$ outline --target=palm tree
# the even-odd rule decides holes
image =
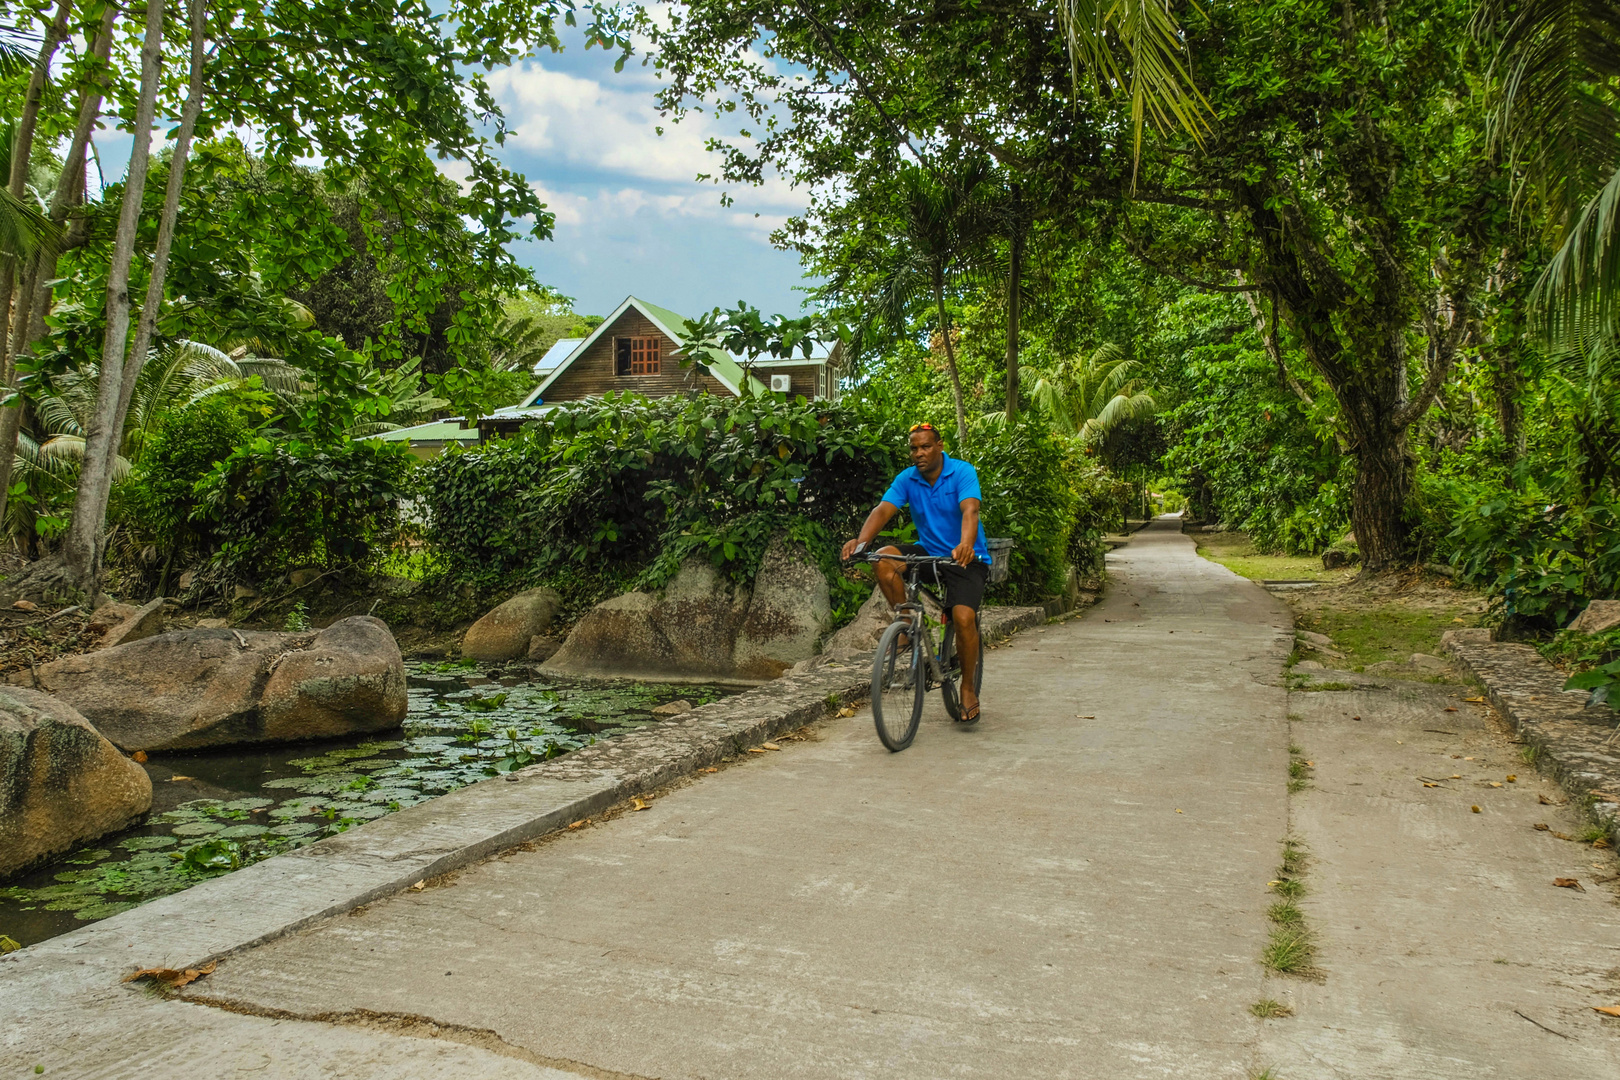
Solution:
[[[1511,161],[1524,163],[1516,195],[1545,209],[1549,236],[1560,246],[1532,292],[1547,337],[1567,347],[1582,348],[1584,341],[1606,333],[1616,320],[1615,296],[1620,287],[1620,67],[1620,3],[1615,0],[1484,0],[1476,21],[1476,34],[1496,51],[1491,70],[1498,96],[1490,127],[1493,143]]]
[[[965,403],[946,303],[946,291],[955,275],[970,266],[975,253],[982,250],[990,225],[978,198],[979,188],[991,175],[987,163],[972,160],[960,170],[938,178],[920,166],[905,166],[898,173],[894,199],[896,233],[888,262],[870,288],[868,323],[879,322],[902,334],[918,301],[927,298],[934,308],[953,393],[959,446],[966,442],[968,431]]]
[[[1100,346],[1088,356],[1082,354],[1045,370],[1028,365],[1022,370],[1031,400],[1048,415],[1054,430],[1062,434],[1078,436],[1084,446],[1095,447],[1126,422],[1152,416],[1158,408],[1141,362],[1126,357],[1119,346],[1111,343]]]

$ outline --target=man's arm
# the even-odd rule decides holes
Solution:
[[[896,515],[899,511],[899,507],[886,501],[881,501],[869,514],[857,537],[844,545],[841,557],[846,560],[852,555],[857,547],[871,543]]]
[[[976,498],[965,498],[959,504],[962,511],[962,529],[960,542],[952,552],[952,558],[958,565],[965,567],[971,564],[975,557],[974,549],[979,529],[979,520],[980,500]]]

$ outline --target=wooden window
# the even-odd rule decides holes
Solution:
[[[615,339],[615,373],[620,376],[654,375],[661,373],[661,340],[657,337],[626,337]]]

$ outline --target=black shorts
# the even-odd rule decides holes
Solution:
[[[989,568],[985,562],[977,559],[966,568],[954,564],[919,567],[919,580],[924,583],[942,586],[944,590],[943,606],[947,611],[958,604],[979,611],[988,578]],[[930,554],[921,544],[901,544],[896,546],[902,555],[925,556]]]

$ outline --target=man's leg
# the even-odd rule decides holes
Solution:
[[[979,658],[980,640],[976,611],[965,604],[957,604],[952,609],[952,620],[957,640],[956,652],[960,660],[960,695],[964,715],[973,715],[979,707],[979,699],[975,687],[975,676]]]
[[[877,578],[879,587],[892,607],[896,608],[906,601],[904,577],[905,564],[896,560],[884,559],[875,564]],[[877,550],[882,554],[891,555],[901,554],[896,546],[888,546]]]

